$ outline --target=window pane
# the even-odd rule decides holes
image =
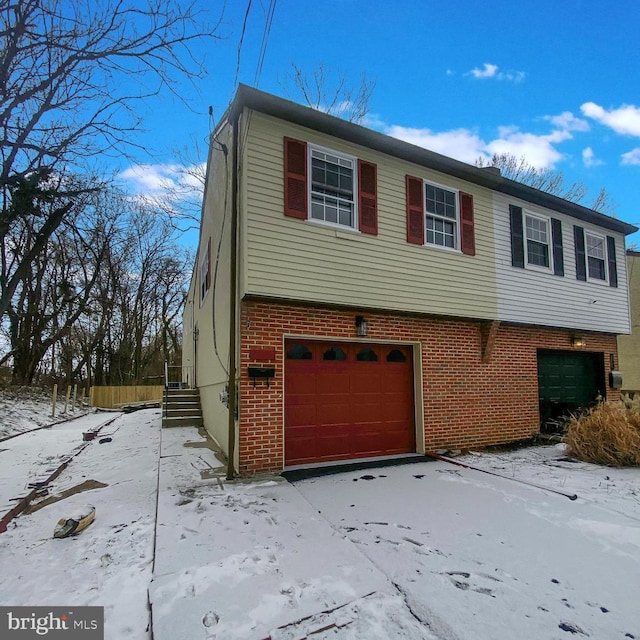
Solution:
[[[589,256],[588,260],[589,276],[591,278],[602,280],[605,280],[605,264],[604,260],[603,260]]]
[[[312,175],[312,202],[311,219],[352,227],[354,224],[353,161],[313,149],[311,153]]]
[[[287,359],[302,360],[308,360],[312,359],[312,353],[306,346],[302,345],[296,345],[288,350],[287,355]]]
[[[595,258],[604,259],[605,255],[604,248],[604,242],[602,238],[594,236],[587,234],[586,236],[587,254]]]
[[[425,184],[425,206],[427,214],[426,219],[426,243],[445,247],[456,248],[457,226],[456,193],[433,185]]]
[[[399,349],[394,349],[388,353],[386,358],[387,362],[399,362],[403,363],[406,362],[406,356]]]
[[[359,361],[370,361],[368,362],[378,361],[378,357],[374,350],[368,348],[364,348],[357,353],[356,360]]]
[[[332,347],[324,352],[323,356],[323,360],[339,361],[343,361],[347,359],[346,353],[342,349],[338,347]]]
[[[528,263],[539,266],[548,267],[550,266],[549,261],[549,250],[548,245],[528,240],[527,243],[527,255]]]

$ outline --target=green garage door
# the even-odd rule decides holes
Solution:
[[[604,368],[604,354],[567,351],[556,351],[538,350],[538,379],[541,422],[544,426],[545,421],[556,418],[589,406],[599,397],[605,397],[606,390]]]

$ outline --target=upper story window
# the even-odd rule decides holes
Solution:
[[[310,151],[311,171],[311,219],[339,225],[354,228],[356,223],[356,209],[354,195],[355,159],[311,147]]]
[[[612,287],[618,287],[617,263],[616,254],[616,242],[615,237],[601,235],[585,229],[577,225],[573,225],[576,267],[576,279],[583,281],[590,281],[603,284],[607,282]]]
[[[320,148],[295,139],[284,138],[284,216],[301,220],[314,220],[338,227],[357,230],[364,234],[378,235],[377,185],[377,165],[370,162],[327,149]]]
[[[427,183],[425,187],[426,235],[426,243],[456,249],[458,245],[458,225],[457,192]]]
[[[587,263],[588,278],[605,281],[606,279],[606,259],[605,238],[586,231],[585,236]]]
[[[546,218],[527,214],[525,217],[525,223],[527,250],[527,265],[546,268],[551,268],[550,247],[551,236],[549,227],[550,221]]]
[[[412,244],[437,246],[458,250],[467,255],[475,255],[474,205],[473,195],[427,182],[419,178],[406,175],[406,220],[407,242]]]
[[[564,276],[564,254],[562,224],[560,220],[529,212],[524,213],[521,207],[509,204],[511,256],[511,263],[513,267],[524,268],[546,271],[557,276]]]

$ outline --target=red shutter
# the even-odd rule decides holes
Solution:
[[[424,214],[423,183],[422,179],[413,177],[406,175],[406,203],[407,225],[407,242],[420,245],[424,245],[424,231],[425,225]]]
[[[377,235],[378,231],[377,198],[377,165],[365,161],[358,160],[358,192],[359,214],[359,228],[361,232],[369,234]]]
[[[284,211],[285,215],[299,219],[307,219],[307,143],[284,137],[284,200],[285,204]]]
[[[461,249],[463,254],[474,256],[475,252],[474,212],[473,201],[473,196],[463,192],[459,192],[460,206],[461,232]]]

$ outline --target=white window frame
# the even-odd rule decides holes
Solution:
[[[334,150],[311,144],[308,144],[308,176],[307,183],[309,210],[307,219],[311,222],[325,226],[344,230],[359,231],[358,216],[358,183],[357,158]],[[352,225],[346,225],[339,222],[333,222],[312,217],[313,209],[313,152],[334,156],[339,159],[350,163],[352,171]],[[346,197],[341,199],[346,201]]]
[[[584,234],[585,262],[587,281],[595,283],[608,285],[609,280],[608,279],[609,274],[608,271],[608,250],[606,237],[596,232],[585,229]],[[604,278],[602,279],[593,277],[590,275],[588,237],[590,236],[602,241],[604,269]]]
[[[460,204],[459,189],[431,181],[423,180],[423,201],[424,217],[423,221],[424,231],[424,245],[433,248],[461,253],[461,241],[460,236],[461,232],[460,213]],[[456,216],[455,221],[451,218],[432,213],[427,210],[427,186],[429,186],[453,193],[455,200],[455,212]],[[455,227],[454,236],[454,247],[450,247],[433,242],[429,242],[427,238],[428,235],[427,222],[428,217],[453,223]]]
[[[210,239],[206,245],[206,249],[202,260],[200,264],[199,275],[199,294],[200,306],[204,302],[211,287],[211,278],[212,276],[210,272]],[[209,282],[207,282],[207,276],[209,273]]]
[[[548,273],[554,273],[553,250],[553,241],[551,219],[550,217],[528,211],[523,211],[523,230],[524,242],[525,264],[525,268]],[[527,219],[528,217],[545,223],[546,228],[547,242],[549,261],[549,266],[540,265],[529,262],[528,243],[530,240],[527,233]],[[539,242],[538,240],[531,238],[532,241]]]

